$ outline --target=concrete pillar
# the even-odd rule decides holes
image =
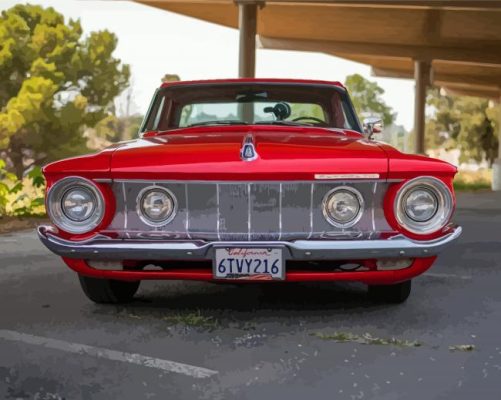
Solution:
[[[239,78],[251,78],[255,77],[256,42],[257,24],[257,11],[258,5],[255,3],[247,3],[243,4],[238,4],[239,10]]]
[[[498,139],[499,143],[498,154],[498,158],[494,161],[493,165],[492,176],[492,191],[501,191],[501,96],[498,102],[499,120],[498,127]]]
[[[425,61],[415,60],[414,65],[415,91],[415,110],[414,121],[415,143],[415,152],[418,154],[425,154],[425,116],[426,96],[426,92],[430,79],[430,63]]]

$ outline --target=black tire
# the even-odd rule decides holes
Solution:
[[[115,304],[129,302],[132,300],[140,285],[140,281],[122,281],[106,279],[93,278],[79,275],[79,280],[83,291],[87,297],[95,303],[104,304]]]
[[[411,292],[411,279],[400,283],[388,285],[369,285],[369,296],[373,301],[377,302],[390,303],[397,304],[405,302],[409,296]]]

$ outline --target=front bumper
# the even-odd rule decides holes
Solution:
[[[179,259],[188,260],[212,259],[215,247],[240,247],[247,248],[280,247],[284,249],[283,257],[287,260],[354,260],[403,257],[408,258],[421,258],[435,256],[459,237],[462,231],[461,227],[456,227],[449,233],[438,239],[427,241],[416,241],[400,235],[384,240],[317,240],[275,241],[230,242],[224,241],[209,242],[199,241],[161,241],[112,239],[102,235],[97,235],[89,239],[80,241],[70,241],[62,239],[51,232],[52,228],[47,226],[39,226],[38,231],[39,238],[46,247],[54,253],[65,258],[87,260],[142,260],[146,261]]]

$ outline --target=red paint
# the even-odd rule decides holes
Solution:
[[[345,89],[345,86],[341,82],[337,81],[314,80],[296,79],[265,78],[240,78],[238,79],[221,79],[203,80],[181,81],[164,82],[160,87],[166,87],[186,85],[214,84],[237,83],[277,83],[311,85],[330,85],[339,87]]]
[[[357,281],[369,284],[385,284],[396,283],[410,279],[421,274],[431,267],[436,257],[429,257],[415,259],[412,265],[408,268],[401,270],[385,271],[335,272],[299,271],[295,270],[286,273],[285,281],[291,282],[296,281]],[[93,269],[83,260],[63,258],[65,262],[71,269],[80,274],[91,277],[131,281],[136,280],[185,280],[216,281],[234,283],[236,281],[226,280],[213,280],[212,269],[171,269],[164,271],[105,271]],[[238,283],[243,283],[246,281],[239,278]]]
[[[315,174],[379,174],[381,179],[396,179],[404,181],[392,184],[385,199],[384,212],[390,226],[411,238],[422,240],[437,238],[449,232],[447,228],[429,235],[416,235],[403,229],[397,222],[393,213],[393,205],[396,192],[407,180],[421,176],[433,176],[442,180],[453,193],[452,181],[457,169],[448,163],[422,156],[404,154],[386,144],[367,140],[360,132],[331,128],[249,125],[245,126],[209,126],[178,129],[162,132],[145,132],[142,138],[115,145],[97,154],[82,156],[51,163],[43,169],[49,188],[59,179],[69,176],[80,176],[90,179],[198,180],[254,181],[259,180],[286,181],[300,180],[311,181],[315,179]],[[435,257],[415,259],[411,268],[398,271],[332,272],[291,271],[286,274],[286,281],[317,281],[352,280],[370,283],[391,283],[406,280],[420,274],[430,267]],[[64,259],[69,267],[78,272],[89,276],[127,280],[148,279],[169,279],[212,280],[212,272],[207,269],[178,269],[158,272],[122,271],[99,271],[91,268],[82,260]],[[115,199],[108,183],[96,183],[105,198],[106,212],[104,220],[96,230],[83,235],[73,235],[59,231],[60,236],[69,240],[80,240],[94,235],[108,226],[115,212]],[[343,87],[339,82],[273,79],[223,80],[180,82],[168,82],[161,86],[253,82],[299,84],[322,84]],[[240,158],[240,151],[244,138],[251,133],[259,158],[251,162],[243,162]],[[374,260],[361,260],[361,264],[374,266]]]
[[[433,176],[439,178],[453,178],[457,171],[456,167],[444,161],[421,155],[407,154],[403,153],[387,144],[379,143],[380,148],[387,154],[388,159],[389,179],[411,179],[420,176]]]
[[[70,176],[79,176],[91,179],[101,178],[106,179],[111,178],[110,169],[110,164],[111,156],[117,145],[114,145],[96,154],[85,155],[61,160],[59,161],[53,162],[43,167],[43,172],[47,180],[47,184],[50,186],[55,180]]]
[[[114,178],[126,179],[249,180],[314,180],[314,175],[324,173],[379,173],[382,179],[387,175],[387,156],[376,143],[361,139],[361,135],[350,131],[347,135],[341,130],[299,127],[269,126],[219,126],[178,129],[159,136],[140,139],[117,148],[111,158],[111,173]],[[252,162],[241,162],[240,151],[244,138],[252,133],[259,158]]]

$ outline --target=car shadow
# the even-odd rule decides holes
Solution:
[[[358,283],[321,282],[317,283],[248,283],[239,285],[229,284],[216,284],[197,282],[160,282],[145,282],[132,302],[118,306],[96,305],[88,310],[94,315],[107,319],[112,316],[127,323],[156,324],[162,330],[167,326],[183,332],[187,329],[203,332],[217,331],[222,332],[228,329],[251,331],[263,329],[267,326],[276,333],[290,332],[305,329],[321,329],[334,325],[338,329],[368,325],[374,328],[391,328],[395,334],[402,333],[409,328],[423,326],[433,326],[440,316],[434,309],[420,310],[419,298],[401,305],[375,303],[368,297],[366,286]],[[420,318],[413,318],[409,321],[408,315],[421,312]]]
[[[225,284],[203,283],[157,284],[140,292],[137,298],[129,305],[135,309],[148,308],[152,309],[161,308],[180,311],[211,310],[245,312],[263,310],[295,310],[299,311],[342,310],[372,307],[376,306],[368,297],[365,285],[353,283],[342,284],[338,283],[266,283]]]

